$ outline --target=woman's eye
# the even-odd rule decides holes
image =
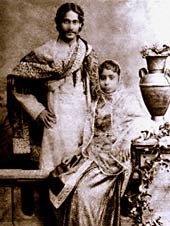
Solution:
[[[102,80],[106,80],[106,76],[100,76],[101,81]]]
[[[115,78],[115,76],[111,75],[109,76],[110,80],[116,79]]]

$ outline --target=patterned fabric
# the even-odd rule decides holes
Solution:
[[[81,144],[81,140],[74,139],[73,136],[70,140],[66,137],[68,132],[74,134],[74,130],[76,131],[77,137],[81,137],[80,130],[83,126],[84,118],[93,101],[95,102],[99,88],[98,77],[98,63],[96,55],[90,45],[80,38],[78,40],[70,49],[58,40],[51,40],[40,47],[37,48],[22,59],[19,65],[14,68],[13,74],[8,76],[8,106],[10,119],[14,132],[14,145],[19,153],[24,152],[32,152],[32,156],[35,156],[38,161],[39,159],[40,150],[42,155],[47,157],[39,160],[45,162],[39,167],[52,169],[55,165],[59,163],[65,153],[67,153],[68,145],[60,143],[64,141],[65,136],[70,143],[73,138],[72,144],[76,142]],[[58,122],[58,127],[55,127],[54,130],[48,130],[43,127],[40,122],[36,121],[32,122],[32,119],[36,119],[39,112],[46,108],[50,109],[52,107],[57,115],[57,118],[61,118]],[[53,158],[55,163],[48,166],[47,158],[50,162]],[[73,124],[71,118],[71,117],[76,118],[77,115],[77,122]],[[63,149],[63,152],[56,152],[56,146],[59,149]],[[52,147],[53,150],[50,155],[47,154]],[[64,53],[64,49],[66,48],[69,55]],[[56,131],[60,131],[63,130],[60,134],[56,134]],[[81,119],[78,119],[79,115],[83,115]],[[52,139],[54,143],[48,142]],[[54,158],[52,152],[56,153]],[[78,130],[78,123],[81,127]],[[61,139],[62,134],[66,134]],[[70,129],[66,128],[71,125]],[[59,123],[64,120],[62,124]]]
[[[154,125],[147,113],[144,109],[140,101],[134,93],[127,89],[122,85],[110,96],[105,94],[101,95],[97,105],[95,114],[95,120],[94,124],[91,124],[91,128],[89,132],[84,135],[88,137],[93,137],[90,144],[86,146],[83,150],[83,155],[87,157],[88,155],[92,156],[103,172],[109,175],[113,174],[111,166],[115,164],[115,157],[120,165],[124,165],[124,153],[129,153],[130,155],[131,140],[138,136],[142,130],[153,129]],[[94,117],[91,114],[91,118]]]
[[[51,79],[49,78],[58,79],[56,80],[61,79],[67,76],[74,71],[75,71],[81,67],[82,61],[82,56],[84,59],[86,51],[86,48],[83,42],[79,39],[78,43],[71,53],[68,57],[69,60],[66,65],[63,66],[62,61],[58,62],[58,61],[55,62],[53,55],[55,44],[55,40],[48,41],[46,45],[40,48],[35,49],[35,50],[36,51],[32,52],[21,60],[21,63],[14,68],[13,73],[17,76],[23,77],[26,78],[37,78],[42,79],[46,78]],[[50,60],[46,52],[47,48],[49,53],[51,49],[51,55]]]
[[[58,183],[54,183],[52,188],[53,196],[51,200],[52,202],[56,219],[55,220],[59,225],[66,226],[97,226],[95,225],[104,226],[120,226],[120,199],[126,188],[131,172],[130,155],[128,160],[125,161],[124,156],[125,152],[130,152],[131,140],[137,136],[140,131],[149,127],[153,127],[151,121],[143,109],[142,106],[134,94],[132,94],[124,87],[120,86],[118,90],[111,95],[102,94],[99,98],[96,109],[94,108],[88,120],[93,119],[93,123],[90,130],[85,129],[85,133],[88,138],[84,140],[85,142],[82,151],[84,162],[78,161],[72,167],[67,169],[64,173],[60,173],[56,174],[64,186],[61,190],[55,193]],[[93,163],[78,176],[76,176],[79,180],[75,181],[75,175],[84,163],[89,161],[90,159]],[[74,158],[69,161],[76,159],[74,155]],[[65,199],[65,203],[61,201]],[[57,193],[61,194],[58,197]],[[59,200],[60,196],[63,198]]]
[[[21,63],[16,66],[13,71],[13,75],[20,78],[47,79],[56,79],[58,80],[70,75],[71,74],[81,68],[87,73],[89,74],[91,89],[92,96],[96,98],[96,92],[99,92],[99,87],[98,78],[96,75],[98,68],[98,61],[95,53],[93,49],[91,51],[88,55],[88,45],[85,40],[80,39],[79,37],[78,41],[78,45],[73,50],[70,55],[66,58],[66,62],[57,59],[55,61],[53,52],[55,51],[55,44],[56,40],[50,40],[45,46],[38,48],[31,52],[21,60]],[[52,53],[50,55],[46,54],[46,48],[49,47]],[[82,62],[84,62],[84,67],[82,67]]]
[[[52,209],[54,216],[50,219],[54,220],[48,225],[55,225],[57,221],[57,226],[114,226],[121,226],[120,217],[120,198],[122,182],[123,178],[123,174],[108,176],[102,173],[94,162],[82,175],[80,179],[70,194],[65,202],[57,209],[52,205]]]

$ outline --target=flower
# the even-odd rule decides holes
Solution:
[[[146,58],[148,56],[169,56],[170,54],[170,46],[169,46],[165,44],[164,43],[161,47],[157,44],[153,44],[151,47],[147,46],[147,45],[143,47],[141,51],[140,52],[143,58]]]
[[[169,122],[165,122],[165,123],[160,125],[158,131],[151,131],[145,130],[141,131],[139,136],[132,140],[132,143],[138,144],[137,143],[143,144],[147,144],[157,146],[160,148],[163,147],[168,147],[166,146],[170,145],[170,124]]]

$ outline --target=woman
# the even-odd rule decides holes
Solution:
[[[120,86],[120,67],[116,62],[108,60],[102,63],[99,69],[99,73],[100,85],[102,93],[99,97],[93,123],[90,131],[85,130],[84,139],[84,144],[82,147],[82,153],[78,156],[74,156],[63,168],[60,164],[50,175],[50,179],[54,178],[54,181],[50,180],[50,199],[53,206],[54,216],[52,225],[79,226],[120,226],[120,199],[123,194],[127,184],[131,170],[130,161],[130,152],[131,140],[137,136],[141,129],[145,128],[146,119],[145,114],[141,114],[142,110],[140,104],[133,95],[128,94],[124,87]],[[142,125],[142,118],[145,123]],[[61,190],[56,189],[61,187]],[[63,171],[61,174],[61,168]]]

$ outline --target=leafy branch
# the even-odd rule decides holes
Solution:
[[[164,44],[160,47],[159,48],[158,44],[152,44],[154,45],[150,47],[148,46],[144,46],[140,52],[143,58],[145,58],[149,56],[169,56],[170,54],[170,46],[169,46],[165,44]]]
[[[131,203],[129,211],[129,216],[133,219],[134,225],[132,226],[163,226],[163,223],[161,222],[161,218],[159,215],[155,220],[154,217],[154,209],[150,207],[150,201],[152,197],[152,196],[149,192],[149,188],[153,181],[157,171],[161,168],[162,169],[163,168],[168,172],[170,172],[170,160],[161,156],[162,150],[162,148],[166,148],[169,144],[170,132],[170,123],[166,122],[162,125],[160,125],[159,130],[157,133],[152,133],[148,131],[142,131],[143,133],[143,140],[148,140],[154,138],[157,140],[157,141],[153,147],[152,155],[153,154],[155,155],[150,159],[146,159],[142,167],[137,166],[136,170],[141,174],[141,180],[139,188],[137,194],[128,195],[129,203]],[[138,138],[141,142],[141,137]]]

